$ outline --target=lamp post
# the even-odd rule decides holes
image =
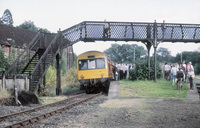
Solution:
[[[133,61],[135,64],[135,45],[131,45],[133,46]]]
[[[134,59],[133,57],[134,60],[134,64],[135,62],[135,45],[134,48]]]

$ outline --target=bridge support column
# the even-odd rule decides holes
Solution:
[[[61,58],[60,54],[57,54],[56,57],[57,71],[57,84],[56,91],[56,95],[61,95],[62,94],[61,83]]]
[[[153,43],[154,51],[154,82],[157,82],[157,63],[156,50],[158,45],[157,38],[157,24],[155,19],[154,26],[154,30],[153,28],[154,34],[154,39]]]
[[[157,58],[156,53],[157,55],[156,51],[156,48],[158,48],[154,46],[154,81],[157,82]]]
[[[146,45],[148,52],[148,80],[150,80],[150,50],[152,45],[151,42],[148,42],[144,44]]]

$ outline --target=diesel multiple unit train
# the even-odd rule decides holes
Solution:
[[[80,83],[82,89],[85,89],[86,93],[90,93],[96,90],[103,90],[101,91],[106,92],[108,91],[110,82],[113,78],[112,66],[112,62],[107,57],[104,53],[97,51],[89,51],[77,56],[77,69],[78,79]]]

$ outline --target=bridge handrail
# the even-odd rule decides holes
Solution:
[[[41,82],[42,79],[45,75],[48,69],[48,68],[53,61],[59,51],[61,46],[62,46],[62,36],[61,32],[57,32],[59,33],[56,35],[48,46],[44,53],[41,57],[40,59],[31,73],[31,75],[34,75],[36,71],[40,71],[41,72],[39,80],[36,85],[37,88],[38,86]],[[48,57],[48,55],[51,55],[51,59],[50,57],[51,60],[48,60],[49,61],[51,62],[46,64],[45,63],[47,62]]]
[[[27,60],[27,56],[28,56],[30,60],[30,53],[33,48],[38,42],[38,41],[40,38],[41,32],[38,32],[37,34],[27,46],[24,50],[17,58],[15,61],[9,68],[5,73],[6,74],[10,74],[14,72],[19,73],[21,72],[17,70],[19,70],[19,67],[18,63],[19,65],[23,60],[24,62],[26,58]],[[22,64],[25,65],[27,64]],[[27,53],[29,54],[26,54]]]
[[[196,42],[200,42],[200,24],[196,24],[174,23],[161,23],[153,22],[155,23],[149,22],[111,22],[113,21],[105,22],[109,24],[109,31],[110,37],[108,38],[103,38],[103,27],[106,23],[102,21],[84,21],[67,29],[63,31],[62,32],[65,37],[65,38],[74,43],[78,42],[79,41],[90,41],[101,40],[105,41],[106,40],[115,41],[119,40],[130,41],[153,41],[155,37],[156,38],[160,41],[165,42]]]

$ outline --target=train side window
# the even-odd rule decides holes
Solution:
[[[88,61],[88,69],[95,69],[96,65],[95,67],[96,63],[95,65],[95,59],[91,59],[89,60]]]
[[[87,60],[80,60],[79,63],[79,70],[86,70],[87,68]]]
[[[100,59],[96,59],[97,65],[97,69],[101,69],[105,68],[105,59],[103,58],[98,58]]]

